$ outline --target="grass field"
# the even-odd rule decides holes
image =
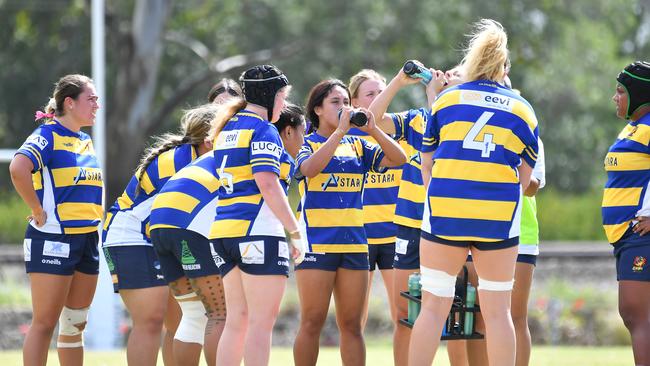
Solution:
[[[561,347],[535,346],[532,353],[531,366],[626,366],[634,364],[630,347],[601,347],[597,348],[579,347]],[[88,352],[85,366],[105,366],[126,365],[126,358],[125,351],[115,351],[111,352]],[[367,352],[367,364],[374,366],[387,366],[392,365],[392,351],[389,344],[369,344]],[[277,348],[272,349],[271,365],[285,366],[293,364],[292,352],[290,348]],[[341,364],[337,348],[321,348],[318,365],[328,366]],[[20,351],[6,351],[0,353],[0,365],[6,366],[15,365],[20,365],[22,361]],[[449,366],[445,350],[441,349],[435,362],[435,366]],[[55,352],[51,352],[48,365],[59,366]],[[158,366],[163,364],[160,356]]]

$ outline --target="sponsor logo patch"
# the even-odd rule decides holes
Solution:
[[[23,243],[24,255],[24,261],[29,262],[27,261],[31,261],[31,249],[32,239],[28,239],[26,238]]]
[[[43,251],[42,254],[46,256],[65,258],[69,258],[70,250],[70,244],[66,243],[49,241],[44,241]]]
[[[47,139],[42,136],[38,135],[32,135],[27,138],[25,144],[30,143],[37,146],[40,150],[43,150],[49,143]]]
[[[251,143],[251,155],[270,155],[275,157],[279,159],[282,153],[283,149],[282,147],[272,142],[257,141]]]
[[[229,131],[221,132],[218,137],[215,147],[218,149],[227,149],[237,147],[240,136],[240,131],[236,130],[237,131]]]
[[[283,241],[279,241],[278,246],[278,256],[282,258],[289,259],[289,252],[288,245],[287,243]]]
[[[315,256],[311,255],[306,255],[303,261],[304,262],[317,262],[317,258]]]
[[[405,255],[407,253],[408,245],[408,240],[399,238],[397,238],[396,241],[395,248],[395,252],[399,254]]]
[[[61,265],[61,261],[57,259],[43,259],[40,261],[44,264],[59,265],[59,266]]]
[[[633,261],[632,271],[636,272],[642,272],[647,263],[647,259],[645,257],[641,256],[636,256]]]
[[[226,263],[225,262],[223,258],[220,256],[219,255],[214,248],[214,247],[213,243],[210,243],[210,250],[214,261],[216,266],[219,267]]]
[[[264,264],[264,241],[254,241],[252,242],[245,242],[239,243],[240,255],[241,253],[242,262],[246,264]]]
[[[514,99],[507,96],[493,93],[468,90],[461,91],[460,99],[460,103],[478,106],[512,112],[515,103]]]

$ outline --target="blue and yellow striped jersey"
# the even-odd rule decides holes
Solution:
[[[368,244],[386,244],[395,243],[397,230],[397,226],[394,222],[396,202],[402,173],[402,167],[390,168],[384,173],[369,172],[366,174],[362,200],[363,206],[364,225],[366,232]],[[356,128],[351,128],[348,133],[349,135],[356,136],[365,140],[376,145],[376,141],[366,133]]]
[[[396,133],[394,138],[399,141],[407,156],[407,162],[403,165],[401,178],[395,212],[394,222],[399,225],[420,229],[422,220],[425,191],[423,184],[421,170],[421,157],[420,152],[425,124],[430,117],[430,111],[423,108],[421,109],[415,109],[392,115]]]
[[[635,122],[629,122],[619,134],[616,141],[610,148],[605,158],[604,165],[608,178],[605,186],[602,204],[602,214],[603,224],[609,243],[616,243],[623,235],[637,216],[650,216],[650,196],[647,189],[650,184],[650,113]]]
[[[167,181],[181,169],[197,158],[196,148],[189,144],[182,144],[159,155],[148,165],[145,172],[140,181],[138,181],[139,171],[131,178],[125,190],[109,210],[104,223],[103,240],[103,247],[119,246],[142,245],[151,246],[149,231],[149,224],[152,205],[155,198]],[[139,183],[140,187],[138,193],[135,192]]]
[[[380,147],[355,136],[346,135],[341,140],[331,159],[322,172],[311,178],[307,178],[298,173],[297,177],[303,181],[304,193],[301,199],[301,210],[300,222],[307,239],[310,252],[323,253],[360,253],[367,252],[367,240],[364,224],[362,197],[365,175],[369,172],[385,172],[386,168],[379,167],[384,155]],[[323,145],[328,139],[315,132],[307,136],[297,158],[298,167]]]
[[[278,176],[286,194],[294,168],[293,160],[285,150],[276,127],[253,112],[242,110],[234,116],[226,124],[216,140],[213,152],[220,184],[218,191],[219,199],[217,206],[215,220],[210,230],[209,238],[234,238],[250,236],[264,236],[285,237],[284,227],[265,202],[254,178],[254,173],[271,172]]]
[[[150,231],[159,228],[171,228],[191,230],[198,233],[207,238],[214,218],[218,197],[219,180],[216,175],[216,166],[213,154],[207,153],[183,168],[168,180],[153,201],[150,218]]]
[[[32,173],[33,186],[47,216],[46,223],[41,227],[37,227],[32,223],[33,228],[43,232],[57,234],[77,234],[97,231],[102,215],[103,182],[101,173],[90,136],[83,132],[74,132],[66,128],[57,121],[53,120],[41,125],[29,136],[16,153],[27,156],[32,162],[34,167]]]
[[[429,187],[422,230],[447,240],[465,240],[489,242],[518,237],[520,232],[521,200],[522,192],[517,169],[523,160],[534,168],[538,150],[538,131],[536,115],[526,100],[509,89],[490,81],[478,80],[451,88],[441,94],[433,105],[431,118],[425,129],[422,147],[422,153],[435,151],[431,182]]]

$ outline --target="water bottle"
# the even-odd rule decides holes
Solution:
[[[421,295],[420,273],[416,272],[410,275],[408,279],[408,290],[410,295],[414,297],[420,297]],[[409,299],[408,306],[408,321],[413,325],[418,316],[420,311],[421,303],[414,301]]]
[[[473,312],[466,312],[464,322],[464,334],[469,335],[473,334],[473,330],[474,314]],[[466,308],[473,308],[475,304],[476,298],[476,289],[470,284],[468,284],[467,287],[466,304]]]
[[[358,127],[362,127],[366,125],[368,122],[368,118],[366,114],[364,112],[360,111],[350,111],[350,123]],[[342,109],[340,109],[338,113],[338,118],[340,119],[342,113]]]
[[[423,65],[417,61],[413,60],[409,60],[404,64],[403,69],[404,73],[412,78],[420,78],[421,84],[427,85],[431,81],[432,77],[432,73]]]

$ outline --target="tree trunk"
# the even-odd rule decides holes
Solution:
[[[170,11],[170,0],[137,0],[135,7],[131,30],[122,36],[123,40],[117,50],[115,84],[109,110],[107,114],[107,169],[109,173],[107,179],[107,204],[111,205],[121,193],[137,166],[138,160],[149,137],[146,132],[154,121],[150,118],[153,99],[156,93],[159,66],[163,48],[163,33]]]

